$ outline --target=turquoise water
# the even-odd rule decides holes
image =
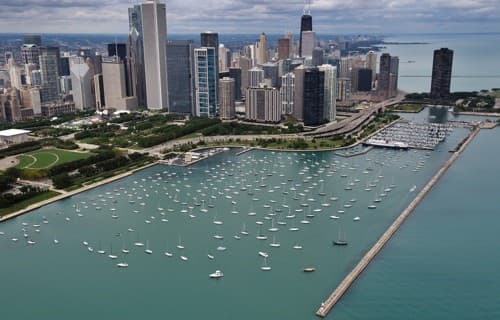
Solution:
[[[468,91],[495,88],[500,87],[500,72],[498,60],[498,52],[500,52],[500,34],[431,34],[399,35],[386,38],[386,42],[409,42],[428,43],[417,45],[389,45],[383,51],[400,57],[399,76],[399,88],[409,92],[429,92],[431,83],[433,51],[442,47],[447,47],[454,50],[453,76],[466,76],[452,78],[451,91]],[[405,77],[403,76],[429,76],[427,77]],[[407,63],[411,60],[416,63]]]
[[[330,316],[331,319],[467,319],[500,319],[500,311],[498,267],[500,263],[498,228],[500,217],[498,210],[498,195],[500,170],[496,164],[500,161],[500,150],[498,146],[499,130],[483,130],[443,177],[432,192],[427,196],[370,266],[347,293]]]
[[[177,168],[159,165],[139,172],[131,176],[44,207],[0,225],[0,245],[2,284],[0,295],[2,319],[28,319],[36,317],[46,319],[136,319],[164,317],[190,319],[313,319],[317,308],[374,242],[449,156],[449,152],[466,134],[466,129],[458,129],[434,152],[375,149],[364,155],[351,158],[343,158],[331,152],[305,153],[279,153],[252,151],[236,158],[233,151],[218,155],[189,168]],[[336,239],[340,225],[350,244],[346,247],[334,247],[331,242]],[[258,251],[269,252],[270,272],[260,270],[263,262]],[[223,270],[225,277],[219,280],[209,279],[208,275],[217,269]],[[134,247],[133,242],[148,243],[153,254],[149,255],[144,252],[145,247]],[[259,227],[257,221],[263,222],[262,233],[268,236],[267,240],[256,240]],[[376,197],[383,198],[374,211],[367,208]],[[244,222],[250,235],[234,238],[242,229]],[[303,267],[313,266],[318,270],[314,273],[303,273]],[[202,200],[216,206],[203,212]],[[116,267],[117,262],[127,262],[130,266],[124,270]],[[274,234],[281,247],[269,247]],[[279,231],[271,233],[272,217]],[[175,248],[180,237],[185,250]],[[127,255],[121,253],[122,245],[132,251]],[[112,248],[118,259],[107,258]],[[95,252],[89,252],[83,241],[88,242]],[[287,205],[296,218],[286,218],[288,214]],[[216,233],[225,236],[222,241],[213,238]],[[163,254],[167,250],[175,255],[169,258]],[[293,225],[301,229],[295,232],[288,230]],[[303,246],[302,250],[292,249],[297,243]],[[214,220],[224,221],[220,227],[214,224]],[[305,218],[310,209],[315,217]],[[103,256],[97,253],[98,249],[107,250]],[[188,257],[189,261],[181,261],[180,254]],[[375,185],[370,191],[364,191],[371,183]],[[344,190],[351,182],[353,190]],[[28,245],[27,240],[36,241],[35,245]],[[226,251],[217,251],[220,246],[226,247]],[[309,220],[310,224],[301,224],[301,220]],[[385,192],[393,183],[395,188]],[[208,253],[216,257],[210,261]],[[334,214],[340,219],[330,219]]]

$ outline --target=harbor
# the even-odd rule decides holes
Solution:
[[[466,148],[469,144],[476,136],[481,129],[477,128],[472,131],[459,150],[452,155],[419,193],[409,205],[386,231],[368,252],[363,257],[350,273],[345,278],[326,300],[322,302],[316,313],[317,316],[322,317],[326,317],[335,305],[366,268],[369,264],[377,255],[384,246],[393,236],[408,217],[432,188]]]

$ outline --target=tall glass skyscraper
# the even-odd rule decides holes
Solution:
[[[325,79],[324,81],[325,73],[317,68],[310,68],[305,70],[304,77],[303,102],[304,110],[303,115],[304,125],[311,126],[319,125],[325,122],[324,111],[324,96],[325,92],[324,88]]]
[[[42,88],[41,89],[41,99],[42,103],[58,100],[59,96],[59,65],[60,55],[58,47],[45,47],[41,49],[39,59],[39,63],[41,75]]]
[[[169,100],[170,112],[174,113],[189,114],[194,114],[194,100],[193,96],[194,90],[194,65],[193,61],[194,50],[193,41],[189,40],[172,40],[167,42],[167,65],[169,89]]]
[[[168,90],[166,62],[167,58],[166,46],[167,42],[166,6],[158,0],[146,0],[141,4],[142,24],[142,30],[144,58],[144,64],[146,88],[147,107],[151,110],[168,110]]]
[[[434,99],[444,99],[449,97],[450,93],[451,78],[452,74],[453,57],[454,51],[447,48],[443,48],[435,51],[434,52],[432,78],[430,97]]]
[[[195,88],[196,108],[195,112],[196,116],[209,117],[217,117],[217,89],[216,89],[218,81],[216,53],[217,49],[213,47],[203,47],[195,49],[194,54],[195,78]]]
[[[303,42],[302,33],[305,31],[313,31],[312,18],[310,14],[310,10],[306,7],[304,11],[304,13],[301,18],[300,40],[299,45],[299,56],[302,57],[303,55],[302,50],[303,46]]]
[[[132,95],[137,97],[139,106],[145,107],[147,106],[145,77],[144,64],[144,59],[143,42],[141,5],[136,5],[128,9],[129,17],[128,51],[128,74],[131,92]]]

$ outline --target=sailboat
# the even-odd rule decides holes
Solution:
[[[183,249],[185,248],[182,244],[181,236],[179,235],[177,248],[179,249]]]
[[[259,230],[258,234],[256,238],[259,240],[267,240],[267,236],[263,235],[262,232],[262,225],[259,225]]]
[[[261,270],[266,271],[270,271],[271,269],[271,267],[267,265],[267,257],[263,257],[264,261],[262,267],[261,265]]]
[[[110,244],[110,254],[107,256],[111,259],[116,259],[117,257],[117,256],[113,254],[113,251],[112,244]]]
[[[298,244],[300,243],[295,243],[295,246],[294,244],[293,249],[299,250],[303,248],[302,245]]]
[[[125,248],[124,240],[122,240],[122,253],[126,254],[130,253],[130,250]]]
[[[273,242],[268,245],[275,248],[276,248],[280,247],[280,243],[278,242],[276,242],[276,237],[274,234],[273,238]]]
[[[279,231],[279,228],[275,227],[274,224],[274,217],[272,220],[271,228],[267,229],[271,232],[275,232]]]
[[[149,249],[149,240],[147,240],[146,249],[145,248],[145,253],[150,254],[152,254],[153,253],[151,249]]]
[[[104,249],[103,251],[101,247],[101,243],[99,240],[99,250],[96,252],[99,254],[105,254],[106,253]]]
[[[337,240],[334,240],[333,243],[335,245],[342,246],[346,246],[348,243],[345,238],[345,234],[342,234],[341,227],[341,225],[339,225],[338,235]]]
[[[139,239],[139,232],[137,235],[137,241],[133,244],[137,247],[143,247],[144,245],[144,243],[140,242]]]
[[[243,235],[247,235],[249,234],[246,228],[246,224],[244,222],[242,228],[242,229],[240,233]]]

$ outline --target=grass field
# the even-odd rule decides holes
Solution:
[[[76,152],[59,149],[44,149],[35,151],[22,155],[18,157],[19,161],[20,161],[16,168],[21,169],[47,169],[53,166],[89,157],[92,153],[86,153]]]

